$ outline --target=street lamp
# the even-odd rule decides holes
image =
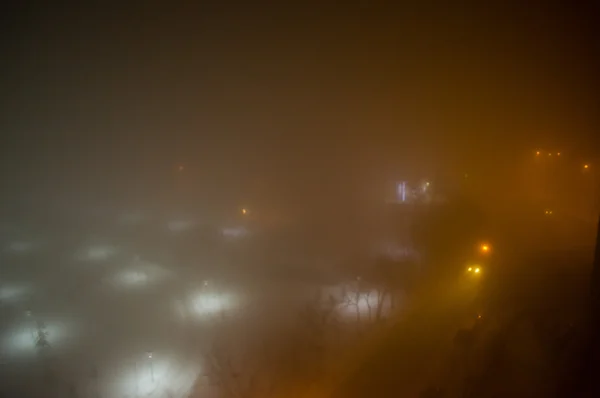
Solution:
[[[27,309],[25,313],[26,317],[30,320],[26,323],[32,324],[28,327],[30,327],[31,335],[34,344],[35,344],[37,339],[36,338],[35,330],[36,328],[34,326],[36,323],[32,316],[32,310],[28,309]]]
[[[490,245],[486,243],[482,243],[480,247],[480,251],[485,254],[489,253],[491,249]]]
[[[150,350],[147,354],[148,359],[149,361],[151,376],[151,381],[154,382],[154,378],[153,363],[152,358],[153,360],[153,354]]]
[[[467,268],[467,270],[468,272],[477,273],[477,274],[481,272],[481,270],[479,266],[471,266]]]

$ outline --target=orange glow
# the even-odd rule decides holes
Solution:
[[[536,155],[539,156],[540,155],[540,151],[536,151]]]
[[[246,210],[248,209],[242,208],[241,211],[243,215],[246,215],[248,211]]]
[[[589,167],[588,163],[587,165],[586,163],[583,167],[584,169],[588,169]]]
[[[488,253],[490,250],[490,246],[487,244],[482,244],[480,248],[481,252],[486,253]]]
[[[561,153],[559,152],[558,151],[557,156],[561,156]]]

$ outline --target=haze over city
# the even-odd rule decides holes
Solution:
[[[0,395],[26,397],[398,397],[595,396],[597,322],[592,273],[599,212],[598,77],[597,5],[495,2],[475,6],[402,2],[395,4],[256,3],[206,1],[171,3],[42,5],[19,3],[5,6],[2,18],[0,272]]]

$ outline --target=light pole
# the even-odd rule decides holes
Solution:
[[[151,377],[151,381],[154,382],[154,378],[153,363],[152,358],[153,360],[153,354],[151,351],[147,353],[150,367]]]
[[[38,342],[37,341],[35,334],[35,328],[33,327],[33,323],[35,323],[32,316],[32,311],[28,308],[25,313],[26,316],[28,320],[27,324],[28,324],[27,328],[30,328],[31,338],[32,336],[32,341],[34,345]]]

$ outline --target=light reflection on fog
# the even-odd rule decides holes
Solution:
[[[340,316],[345,320],[351,321],[354,320],[375,321],[377,315],[378,307],[381,306],[381,316],[388,316],[392,308],[392,304],[390,295],[383,296],[383,292],[373,289],[368,291],[360,290],[349,290],[342,296],[337,308]]]
[[[34,250],[35,246],[33,242],[27,241],[13,241],[7,246],[6,250],[13,253],[22,254],[30,252]]]
[[[33,292],[33,288],[31,285],[19,284],[2,284],[0,287],[0,302],[13,302],[18,301],[22,299]]]
[[[105,261],[116,255],[118,251],[116,247],[108,245],[93,245],[79,251],[77,254],[77,258],[84,261]]]
[[[203,286],[202,288],[198,288],[189,295],[183,309],[178,306],[177,311],[180,315],[184,313],[188,316],[199,319],[209,318],[212,316],[224,314],[234,310],[239,309],[242,300],[241,295],[232,291],[221,291],[208,287]]]
[[[28,318],[11,329],[5,331],[2,335],[1,340],[2,354],[8,357],[21,358],[25,358],[35,354],[37,349],[36,344],[38,340],[38,327],[34,319]],[[46,336],[46,340],[52,349],[59,349],[63,348],[71,342],[76,335],[76,328],[75,324],[61,320],[51,320],[44,322],[44,329]]]
[[[248,235],[248,229],[242,226],[237,226],[235,227],[225,227],[221,229],[221,233],[223,237],[230,238],[241,238],[247,235]]]
[[[154,351],[151,358],[145,353],[141,353],[128,361],[120,361],[108,370],[101,387],[101,396],[114,397],[181,397],[189,395],[200,372],[201,368],[199,364],[188,360],[179,355]]]
[[[123,269],[119,270],[112,275],[109,282],[116,287],[127,289],[132,289],[154,285],[164,281],[172,276],[171,272],[164,268],[156,264],[148,263],[138,263],[137,265],[133,265]]]

